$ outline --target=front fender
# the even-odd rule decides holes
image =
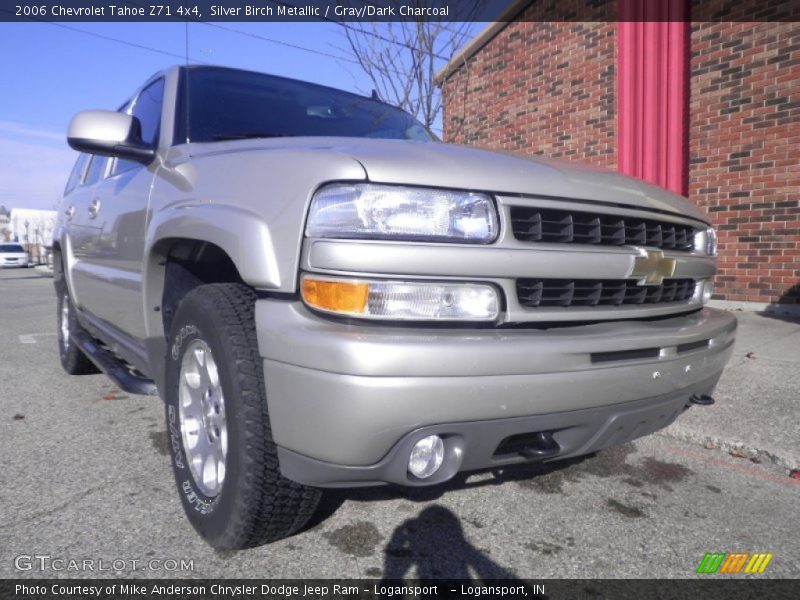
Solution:
[[[81,306],[79,293],[73,284],[72,272],[72,268],[75,262],[75,258],[72,249],[71,241],[68,232],[67,227],[59,220],[53,233],[52,240],[53,247],[58,247],[60,255],[62,268],[62,275],[73,305],[77,307]],[[58,267],[54,264],[54,270]]]
[[[193,239],[211,243],[221,248],[231,259],[236,266],[243,281],[256,288],[276,289],[281,287],[280,273],[269,226],[254,212],[235,206],[208,204],[191,204],[173,207],[156,214],[149,225],[146,239],[145,256],[149,259],[154,254],[153,249],[171,239]]]

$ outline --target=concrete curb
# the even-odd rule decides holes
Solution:
[[[731,311],[740,311],[764,313],[764,314],[778,316],[787,316],[796,318],[800,318],[800,304],[789,304],[767,303],[736,301],[718,300],[711,300],[707,305],[711,307]]]
[[[689,410],[661,433],[666,436],[699,445],[707,449],[719,449],[735,457],[766,463],[788,473],[800,469],[800,439],[796,436],[797,424],[800,419],[800,389],[798,377],[800,370],[800,320],[788,315],[779,315],[773,312],[753,312],[752,304],[736,314],[739,323],[736,342],[731,359],[725,369],[713,394],[717,401],[715,406],[701,410]]]
[[[672,431],[668,429],[657,432],[659,436],[683,441],[696,444],[707,450],[718,450],[755,463],[765,463],[773,465],[783,471],[788,475],[795,471],[800,470],[800,459],[781,452],[775,452],[761,448],[736,440],[723,439],[717,436],[699,434],[686,431]]]

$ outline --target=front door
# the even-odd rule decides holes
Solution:
[[[91,279],[92,294],[84,299],[84,305],[92,314],[106,322],[141,346],[145,337],[144,313],[142,288],[145,233],[149,218],[149,196],[157,164],[146,165],[116,158],[111,161],[104,176],[94,188],[88,211],[90,227],[96,234],[93,243],[85,246],[83,260],[87,263],[85,267]],[[136,98],[129,112],[141,122],[143,141],[157,144],[159,136],[163,90],[163,79],[159,79],[144,88]]]

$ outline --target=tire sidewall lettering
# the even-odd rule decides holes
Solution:
[[[184,470],[186,467],[184,460],[184,454],[182,446],[182,437],[176,408],[171,404],[167,406],[168,418],[168,426],[170,442],[170,448],[175,467]]]
[[[195,490],[195,484],[189,479],[185,479],[180,483],[180,488],[184,496],[185,501],[197,512],[203,515],[209,515],[215,510],[217,503],[217,498],[210,500],[202,498],[199,493]]]
[[[174,361],[178,361],[181,357],[181,350],[184,343],[189,336],[194,336],[201,337],[200,331],[198,327],[192,324],[182,326],[176,335],[171,348],[171,356]]]

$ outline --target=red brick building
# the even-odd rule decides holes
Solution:
[[[719,234],[719,268],[715,299],[800,305],[800,23],[787,17],[799,2],[696,0],[693,5],[673,0],[648,5],[641,0],[613,0],[592,2],[592,8],[574,0],[559,3],[559,10],[594,11],[587,17],[548,23],[550,3],[539,0],[514,3],[498,22],[488,27],[439,74],[444,100],[444,138],[450,142],[577,160],[622,170],[682,193],[706,209]],[[637,14],[655,7],[668,17]]]

